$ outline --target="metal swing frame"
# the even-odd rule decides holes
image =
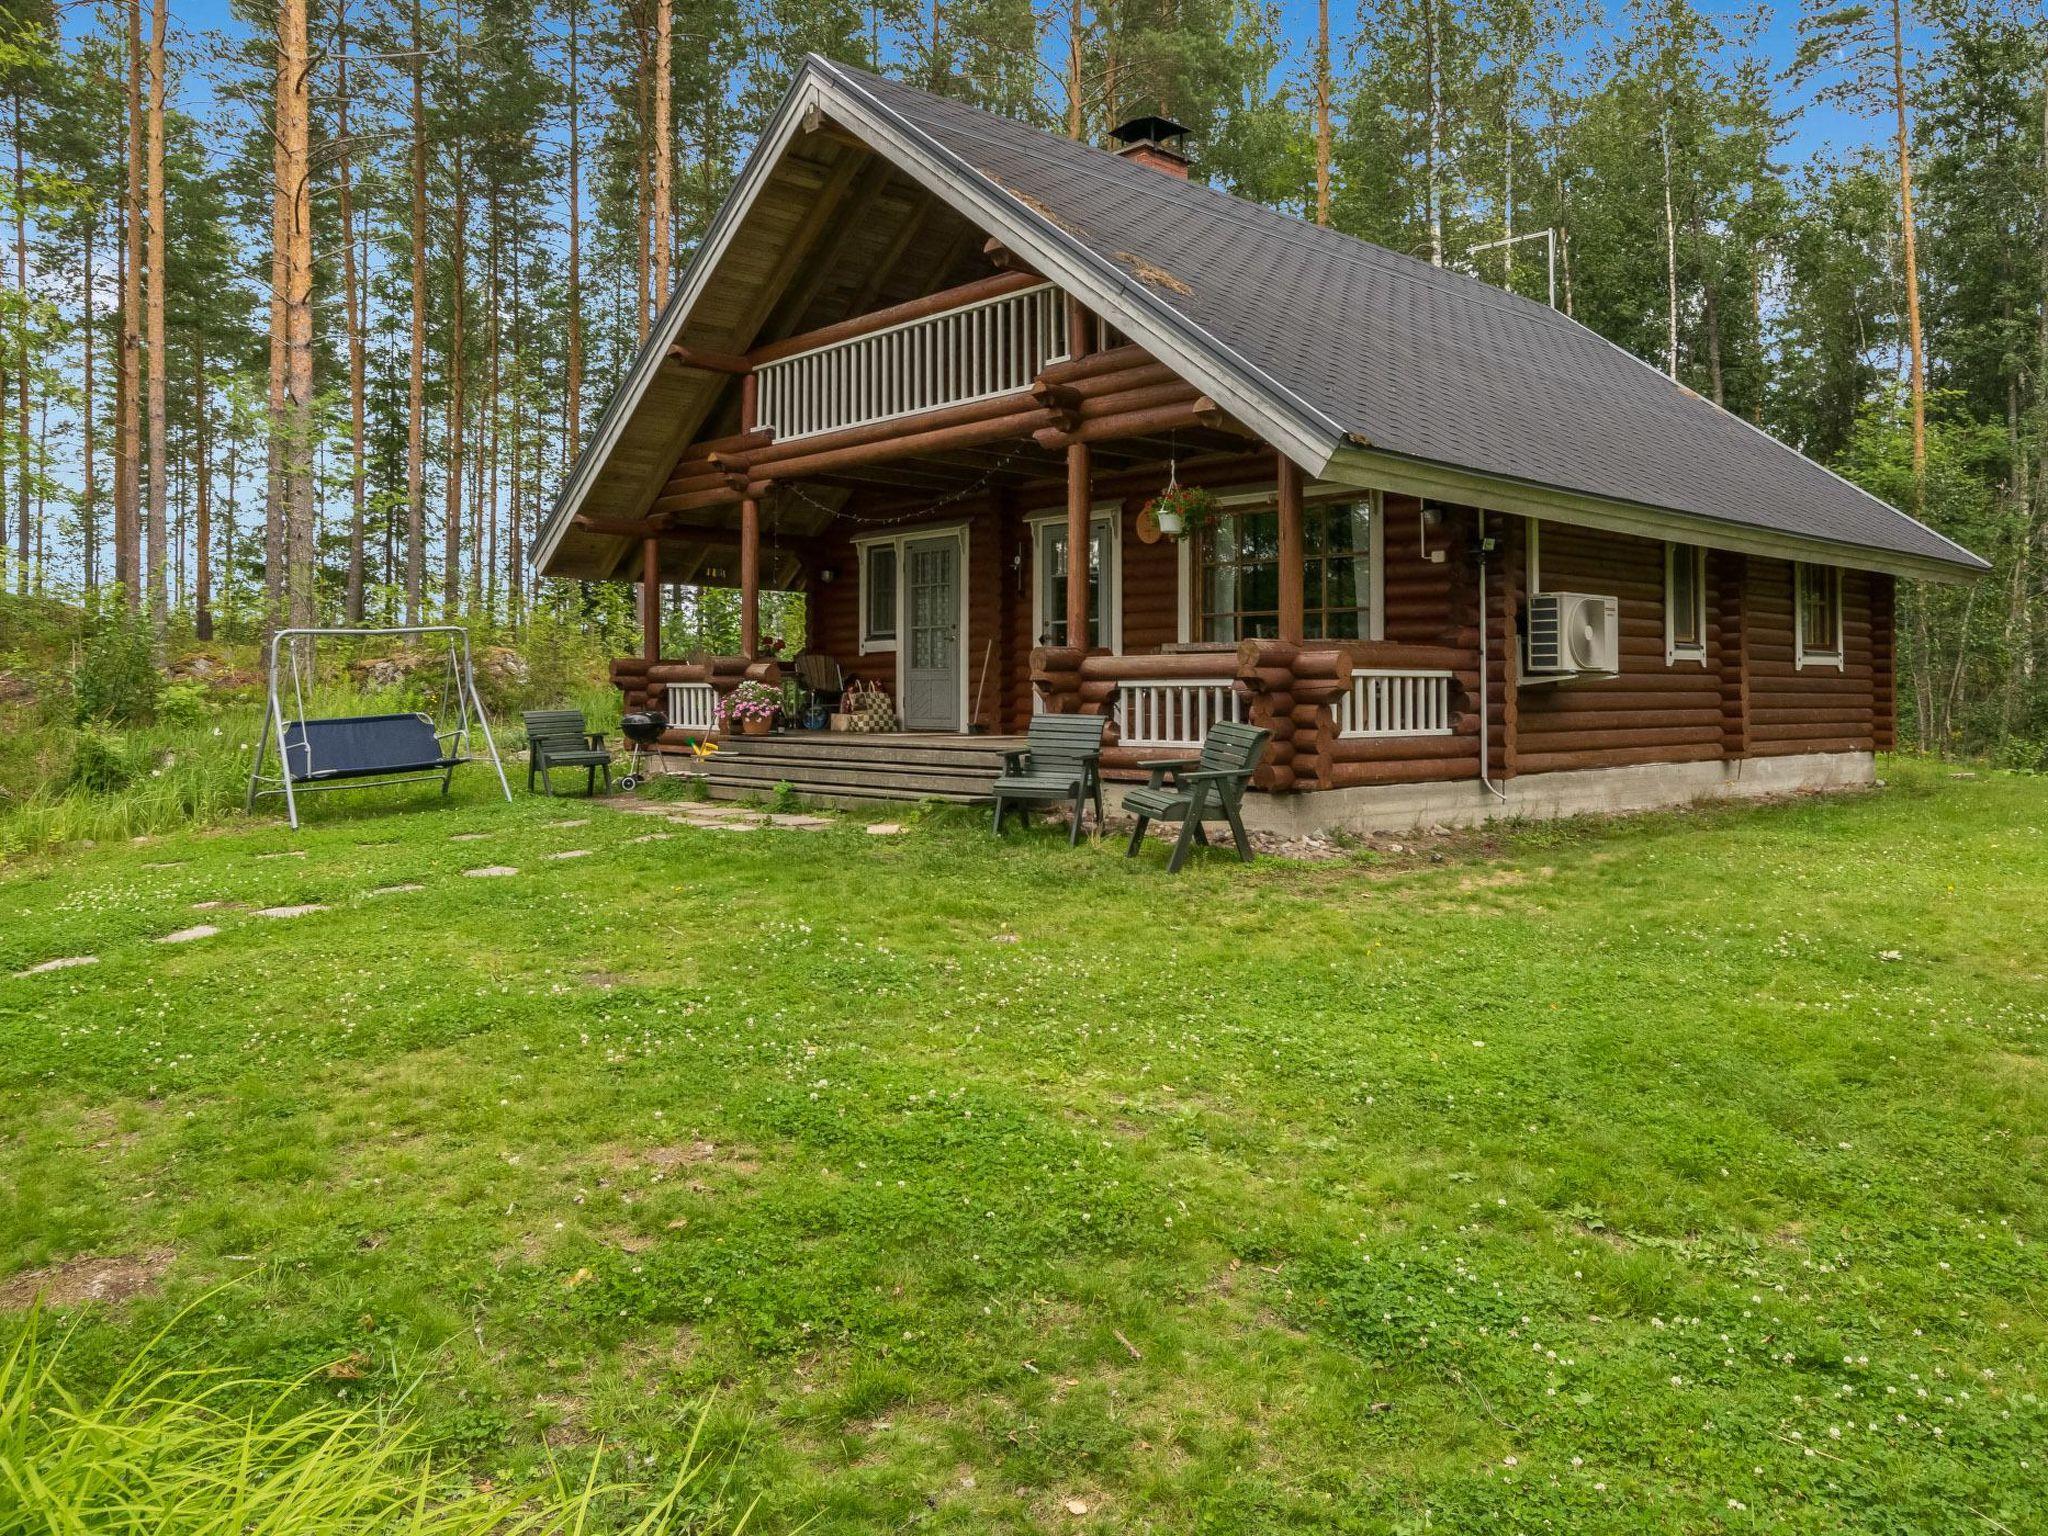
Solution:
[[[477,689],[468,629],[454,625],[406,625],[378,627],[303,627],[278,629],[271,637],[268,660],[268,720],[259,738],[244,809],[252,812],[259,797],[283,796],[291,828],[299,828],[296,794],[439,780],[446,795],[455,768],[470,760],[472,730],[480,732],[507,803],[513,796]],[[305,640],[306,663],[301,666],[299,645],[292,644],[287,657],[297,725],[307,724],[304,694],[307,674],[313,670],[314,648],[320,638],[360,638],[381,636],[446,637],[447,671],[443,697],[454,695],[457,717],[453,728],[433,731],[444,761],[428,769],[377,776],[378,771],[315,783],[311,743],[302,739],[297,748],[306,758],[304,771],[294,774],[279,683],[279,651],[287,643]],[[280,763],[275,776],[263,773],[273,743]],[[420,718],[433,727],[434,719],[421,711]]]

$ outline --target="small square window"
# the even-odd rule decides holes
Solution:
[[[1666,547],[1666,590],[1667,664],[1688,661],[1705,664],[1707,623],[1704,548],[1669,542]]]
[[[897,633],[897,547],[891,542],[878,542],[864,548],[861,563],[862,644],[864,648],[893,648]]]

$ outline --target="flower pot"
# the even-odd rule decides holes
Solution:
[[[1185,520],[1180,512],[1161,509],[1154,512],[1155,519],[1160,533],[1166,537],[1178,539],[1185,533]]]
[[[740,727],[743,734],[752,736],[768,735],[772,722],[766,717],[749,716],[740,720]]]

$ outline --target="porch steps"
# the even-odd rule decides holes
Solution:
[[[711,798],[726,800],[763,797],[787,783],[800,799],[839,805],[897,805],[928,800],[956,804],[985,804],[1006,752],[1023,746],[1022,737],[886,734],[859,735],[804,732],[757,737],[729,737],[704,765],[703,776]]]

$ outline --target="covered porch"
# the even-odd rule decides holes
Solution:
[[[728,429],[686,445],[644,518],[576,517],[581,529],[633,541],[645,600],[642,650],[612,669],[629,705],[663,712],[672,746],[725,737],[723,700],[745,680],[778,684],[791,668],[761,645],[761,592],[779,587],[806,595],[804,651],[893,700],[905,775],[917,778],[915,738],[1016,736],[1041,709],[1103,715],[1109,772],[1195,748],[1216,720],[1248,721],[1274,731],[1259,786],[1275,790],[1477,776],[1479,761],[1478,601],[1467,551],[1478,515],[1449,513],[1354,486],[1308,483],[1293,463],[1113,328],[1031,273],[1003,270],[730,357],[678,346],[668,365],[716,380],[729,398]],[[680,658],[659,653],[660,591],[667,580],[736,587],[741,621],[737,654]],[[1182,540],[1161,535],[1149,504],[1169,483],[1212,491],[1218,515]],[[825,732],[778,732],[785,756]],[[821,760],[844,755],[844,737],[814,743]]]

